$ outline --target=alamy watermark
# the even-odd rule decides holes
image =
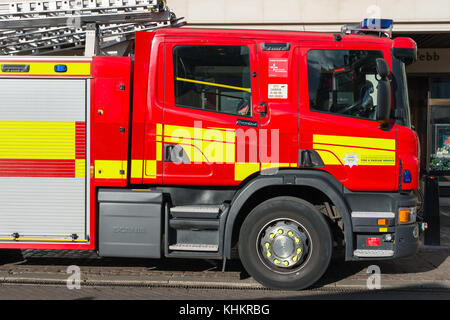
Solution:
[[[66,273],[71,275],[67,278],[67,280],[66,285],[69,290],[77,289],[81,289],[81,271],[80,267],[75,265],[72,265],[67,268]]]
[[[375,265],[372,265],[367,268],[367,274],[371,274],[368,278],[366,282],[366,285],[369,290],[376,290],[381,289],[381,270],[379,266]]]

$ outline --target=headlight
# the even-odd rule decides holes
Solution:
[[[399,208],[399,223],[402,224],[412,223],[416,222],[416,213],[417,215],[416,208],[414,207],[410,208]]]

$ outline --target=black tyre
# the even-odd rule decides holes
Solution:
[[[254,208],[246,218],[240,229],[239,240],[239,256],[247,272],[257,281],[269,288],[287,290],[301,290],[313,285],[327,270],[332,254],[332,238],[329,226],[322,214],[310,203],[294,197],[278,197],[266,201]]]

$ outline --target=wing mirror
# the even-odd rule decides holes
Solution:
[[[390,119],[391,111],[391,86],[389,78],[390,72],[389,66],[385,60],[381,58],[376,58],[376,68],[378,75],[382,78],[378,81],[377,92],[377,109],[376,120],[383,126],[387,124]]]

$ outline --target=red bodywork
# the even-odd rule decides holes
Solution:
[[[358,35],[342,35],[342,41],[335,41],[334,34],[267,31],[180,29],[162,29],[155,32],[136,32],[135,59],[116,57],[94,57],[92,63],[90,123],[91,127],[90,148],[91,161],[90,206],[90,244],[33,244],[13,243],[1,244],[5,248],[75,249],[95,249],[97,220],[96,190],[100,187],[124,187],[141,188],[158,185],[239,187],[248,178],[268,167],[298,167],[298,149],[317,150],[329,155],[331,164],[314,170],[324,170],[337,179],[348,189],[354,191],[397,191],[399,184],[399,160],[402,160],[402,167],[412,172],[413,182],[401,185],[403,190],[413,190],[418,188],[418,136],[409,128],[393,124],[390,130],[381,130],[378,122],[309,111],[307,66],[306,55],[311,49],[349,49],[379,50],[391,67],[391,50],[394,45],[404,48],[411,48],[416,45],[407,38],[396,42],[390,39]],[[174,106],[174,84],[172,64],[172,49],[179,44],[225,45],[229,44],[248,46],[251,55],[252,91],[252,105],[254,112],[248,119],[257,123],[257,133],[267,132],[269,142],[272,134],[279,134],[279,157],[275,164],[261,156],[261,135],[245,140],[245,148],[257,147],[258,151],[257,159],[245,159],[242,171],[235,162],[215,163],[204,161],[200,163],[178,164],[164,162],[164,143],[171,144],[166,134],[170,127],[194,128],[199,120],[203,129],[221,130],[225,132],[239,129],[235,122],[240,116]],[[389,166],[381,165],[369,165],[347,166],[331,150],[341,147],[373,149],[378,152],[395,152],[395,164]],[[268,84],[287,84],[288,90],[286,99],[269,98]],[[101,161],[122,168],[119,175],[101,177],[98,165]],[[260,46],[264,43],[290,43],[290,51],[263,51]],[[391,149],[384,144],[377,145],[376,141],[394,141],[395,149]],[[192,144],[208,141],[204,135],[199,138],[194,135]],[[358,138],[373,139],[369,145],[361,146]],[[327,142],[315,140],[314,135],[332,137]],[[258,111],[262,102],[267,106],[265,117]],[[264,153],[271,155],[273,146],[269,145]],[[274,72],[274,65],[282,71]],[[235,151],[240,146],[234,142]],[[338,139],[347,136],[353,139]]]

